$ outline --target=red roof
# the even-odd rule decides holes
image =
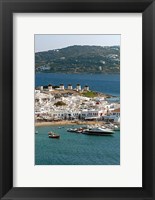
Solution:
[[[116,113],[120,113],[120,108],[116,109],[111,112]]]

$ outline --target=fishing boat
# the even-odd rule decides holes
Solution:
[[[47,133],[49,134],[49,138],[52,138],[59,139],[60,137],[61,136],[52,132],[49,133],[51,134]]]
[[[92,135],[102,136],[106,136],[114,134],[114,131],[111,129],[103,127],[102,128],[100,127],[96,127],[94,128],[86,129],[82,132],[83,134]]]

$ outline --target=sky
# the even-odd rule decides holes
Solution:
[[[121,35],[54,35],[38,34],[36,35],[35,36],[35,52],[48,51],[48,50],[59,49],[70,46],[75,45],[90,45],[103,46],[107,46],[120,45],[120,43]]]

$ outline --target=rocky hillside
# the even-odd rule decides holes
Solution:
[[[74,46],[70,46],[65,48],[40,52],[35,53],[35,67],[36,71],[44,72],[71,73],[119,73],[120,71],[120,47],[118,46],[109,46],[105,47],[97,46],[82,46],[76,45]]]

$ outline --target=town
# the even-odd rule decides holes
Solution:
[[[58,86],[53,86],[50,84],[46,86],[35,87],[35,123],[44,122],[48,122],[65,120],[70,121],[68,120],[73,120],[77,122],[80,121],[107,121],[119,123],[120,121],[120,103],[110,103],[106,100],[110,97],[101,93],[91,91],[88,85],[86,85],[82,88],[80,84],[77,84],[75,88],[69,83],[66,89],[63,83]]]

